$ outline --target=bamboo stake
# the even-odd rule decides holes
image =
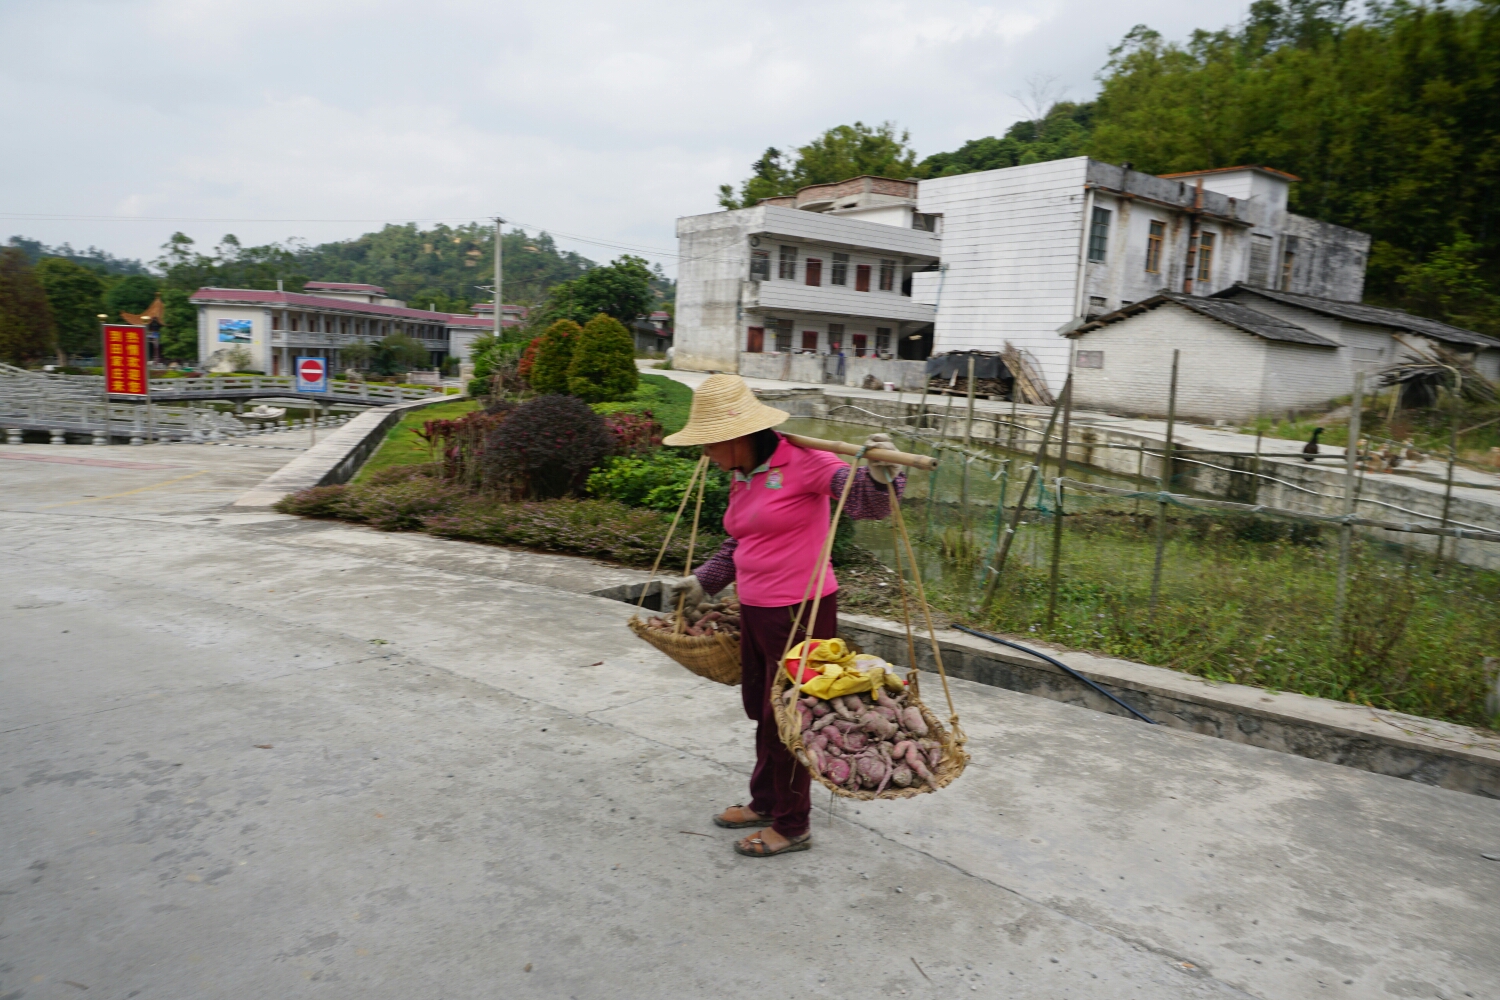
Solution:
[[[1458,426],[1461,413],[1462,399],[1462,373],[1455,372],[1456,383],[1453,395],[1453,411],[1450,435],[1450,442],[1444,498],[1442,510],[1441,526],[1446,529],[1449,519],[1457,453],[1458,435]],[[1437,569],[1440,573],[1444,555],[1444,538],[1440,536],[1438,542],[1436,555]],[[1458,545],[1456,540],[1453,548],[1456,555]]]
[[[963,448],[967,451],[971,445],[975,406],[975,357],[970,353],[967,365],[967,390],[966,417]],[[968,490],[969,462],[962,464],[960,496],[960,507],[966,531],[968,523]]]
[[[1049,438],[1062,404],[1061,395],[1055,402],[1036,454],[1036,459],[1031,468],[1016,506],[1012,521],[1002,540],[1000,551],[995,560],[980,609],[987,612],[991,606],[998,587],[998,583],[1031,488],[1036,479]],[[1064,385],[1064,394],[1071,388],[1071,373]]]
[[[1358,445],[1360,430],[1365,373],[1359,371],[1355,374],[1346,447],[1345,492],[1343,512],[1346,517],[1354,514],[1357,488]],[[1343,634],[1349,565],[1352,540],[1352,528],[1348,523],[1340,527],[1334,617],[1336,643],[1340,641]]]
[[[1166,434],[1159,488],[1165,493],[1170,491],[1172,474],[1172,439],[1175,421],[1175,410],[1180,350],[1174,348],[1169,389],[1169,401]],[[1159,504],[1156,532],[1155,549],[1149,608],[1150,614],[1154,617],[1158,601],[1165,542],[1167,502],[1163,499]]]
[[[1059,582],[1063,524],[1063,488],[1062,480],[1067,474],[1067,453],[1069,441],[1072,394],[1071,379],[1063,390],[1063,418],[1058,465],[1058,475],[1055,485],[1056,491],[1046,627],[1049,631],[1054,623]]]

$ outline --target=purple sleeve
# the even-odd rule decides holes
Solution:
[[[697,577],[706,594],[715,595],[736,579],[736,569],[733,556],[739,542],[733,538],[728,538],[714,555],[692,572]]]
[[[851,519],[866,520],[878,520],[890,516],[890,500],[886,486],[875,481],[870,476],[868,468],[860,467],[843,510]],[[835,500],[841,495],[849,473],[849,466],[842,466],[833,473],[829,488],[830,494]],[[898,473],[893,480],[897,497],[904,496],[905,473]]]

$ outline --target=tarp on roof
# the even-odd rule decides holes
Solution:
[[[1010,374],[999,355],[985,352],[974,351],[972,352],[956,352],[933,356],[926,360],[926,374],[930,377],[950,378],[956,374],[961,377],[967,377],[969,360],[972,356],[974,363],[974,376],[979,379],[1007,379]]]

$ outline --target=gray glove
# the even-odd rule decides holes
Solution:
[[[889,484],[900,470],[900,466],[892,463],[883,463],[868,461],[868,467],[871,478],[876,482],[882,485]],[[897,450],[895,444],[890,436],[884,433],[877,433],[869,436],[864,443],[864,448],[873,449]]]
[[[679,596],[683,598],[682,605],[685,616],[690,620],[696,620],[698,606],[707,603],[707,596],[696,576],[689,575],[678,578],[664,578],[661,582],[661,608],[664,613],[676,613],[678,606]]]

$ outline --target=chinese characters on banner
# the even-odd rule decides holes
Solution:
[[[111,394],[148,396],[146,332],[145,327],[122,325],[104,325],[106,393]]]

